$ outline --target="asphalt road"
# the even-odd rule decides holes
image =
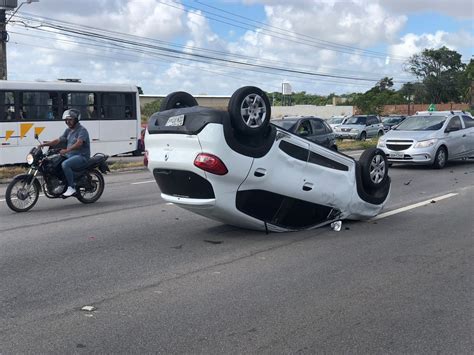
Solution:
[[[143,171],[113,174],[106,177],[106,192],[95,205],[82,205],[76,199],[50,200],[41,196],[37,205],[28,213],[18,214],[9,211],[4,201],[5,185],[0,187],[0,354],[37,353],[192,353],[208,354],[239,353],[446,353],[473,354],[473,308],[474,162],[452,164],[440,171],[415,167],[395,167],[391,169],[392,193],[384,213],[425,201],[421,206],[368,222],[344,222],[340,233],[327,227],[303,232],[266,234],[239,229],[200,217],[163,201],[150,173]],[[82,306],[96,307],[92,312],[81,311]]]

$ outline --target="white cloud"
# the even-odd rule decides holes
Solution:
[[[468,32],[450,33],[442,29],[433,33],[416,33],[399,36],[409,20],[409,13],[423,10],[448,11],[454,16],[461,16],[458,10],[446,10],[445,1],[425,0],[414,1],[362,0],[240,0],[249,6],[264,6],[265,21],[270,27],[259,26],[240,35],[241,29],[223,26],[209,21],[205,12],[185,8],[179,1],[143,0],[83,0],[79,1],[47,0],[22,7],[23,11],[74,23],[173,43],[177,46],[184,45],[187,53],[204,53],[210,56],[225,52],[232,53],[232,59],[305,71],[374,78],[374,82],[356,82],[342,83],[340,79],[309,77],[281,72],[264,74],[265,69],[237,68],[222,63],[214,65],[146,55],[136,50],[119,51],[103,47],[87,47],[82,44],[39,39],[35,35],[48,35],[33,30],[25,31],[29,37],[12,34],[8,49],[10,78],[31,80],[39,78],[51,80],[61,77],[79,78],[89,82],[130,82],[142,86],[146,94],[161,94],[185,89],[193,93],[230,94],[241,85],[257,85],[266,90],[279,90],[282,80],[288,80],[295,90],[317,93],[365,91],[383,76],[402,78],[408,75],[402,71],[402,63],[394,57],[408,57],[428,47],[436,48],[442,45],[465,51],[473,41],[473,34]],[[373,57],[353,53],[351,47],[391,53],[392,57],[387,61],[384,55]],[[461,6],[469,11],[469,1],[453,0],[452,7]],[[19,26],[9,26],[9,31],[21,32]],[[206,52],[200,52],[198,48],[206,48]],[[59,39],[72,40],[58,35]],[[221,2],[217,7],[224,8]]]
[[[410,33],[403,36],[400,43],[390,46],[389,50],[392,55],[409,57],[418,53],[421,53],[426,48],[438,48],[445,46],[453,50],[456,50],[465,46],[466,43],[474,43],[474,35],[465,32],[455,33],[449,33],[442,31],[438,31],[433,34],[426,33],[418,35],[416,34]]]

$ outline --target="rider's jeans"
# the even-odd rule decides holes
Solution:
[[[79,170],[87,165],[87,160],[84,156],[80,155],[75,155],[63,161],[61,165],[69,186],[76,188],[75,187],[73,168],[75,170]]]

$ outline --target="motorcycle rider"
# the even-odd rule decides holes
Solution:
[[[63,112],[62,118],[68,127],[60,137],[49,142],[40,144],[39,147],[48,146],[54,146],[60,143],[67,143],[67,148],[59,150],[61,155],[65,155],[67,159],[63,161],[61,165],[68,184],[68,188],[63,194],[63,196],[68,197],[76,193],[73,169],[78,170],[85,167],[90,157],[90,141],[88,131],[79,123],[81,115],[79,110],[75,109],[69,109]]]

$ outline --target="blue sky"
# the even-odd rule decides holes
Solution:
[[[257,85],[268,91],[280,90],[282,82],[289,82],[295,91],[304,91],[317,94],[363,92],[369,89],[385,76],[393,77],[397,86],[417,79],[403,70],[403,65],[409,57],[427,48],[446,46],[461,53],[466,63],[473,55],[474,31],[474,6],[471,0],[343,0],[213,0],[40,0],[40,2],[24,5],[8,26],[10,41],[8,45],[9,80],[53,80],[66,77],[79,78],[85,82],[124,82],[139,85],[149,94],[165,94],[172,91],[183,90],[196,94],[229,95],[240,86]],[[91,36],[73,37],[70,29],[95,32],[93,28],[103,29],[103,34],[133,41],[140,45],[120,44],[113,41],[98,40]],[[185,53],[163,52],[149,49],[148,39],[158,40],[161,47],[183,50],[176,45],[186,46]],[[220,14],[220,22],[215,21],[208,12]],[[209,60],[208,56],[219,57],[219,60]],[[246,25],[238,22],[256,21]]]

